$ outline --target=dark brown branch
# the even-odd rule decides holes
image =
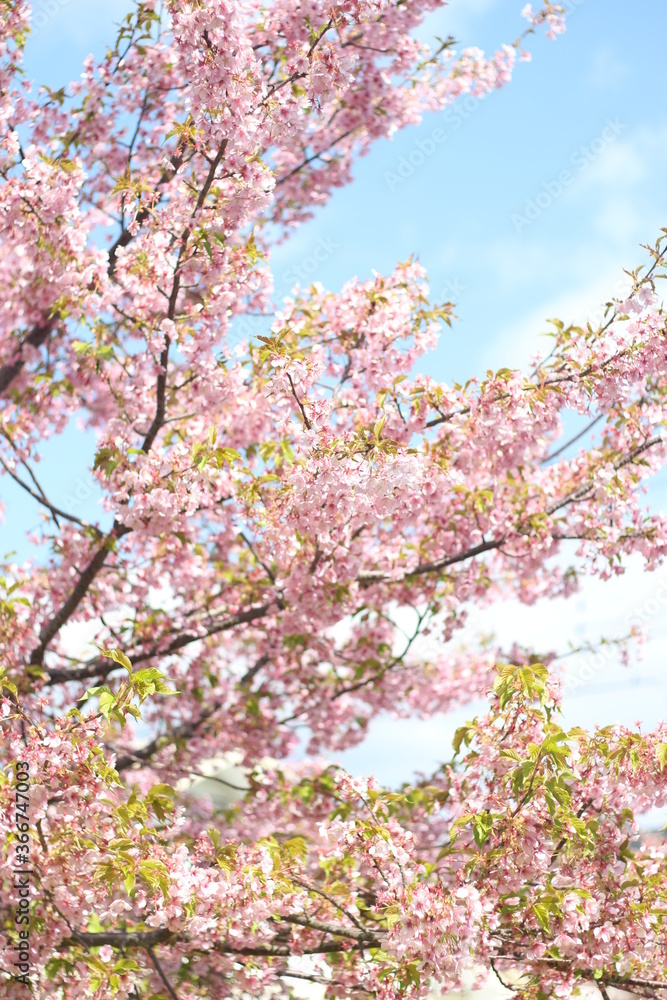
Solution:
[[[541,464],[545,464],[559,456],[572,445],[588,433],[599,421],[603,419],[605,414],[601,413],[586,425],[581,431],[559,447],[556,451],[548,455],[543,459]]]
[[[453,556],[447,557],[433,562],[420,564],[415,569],[408,572],[400,579],[403,580],[433,572],[476,556],[485,552],[497,549],[504,542],[504,538],[481,543]],[[363,585],[370,585],[375,582],[381,582],[388,579],[387,575],[381,571],[368,571],[357,576],[357,581]]]
[[[515,988],[503,980],[496,966],[494,959],[490,959],[490,966],[496,978],[501,986],[505,989],[513,992]]]
[[[653,980],[644,980],[636,978],[629,978],[611,977],[605,976],[603,981],[608,985],[616,988],[625,990],[629,987],[667,990],[667,980],[663,981]]]
[[[309,431],[313,428],[308,418],[303,405],[297,394],[291,375],[290,375],[288,371],[287,375],[291,388],[292,394],[298,406],[305,426]]]
[[[275,575],[268,565],[261,559],[252,543],[245,534],[241,531],[240,536],[245,543],[256,560],[262,567],[265,571],[271,582],[275,584]]]
[[[60,941],[59,948],[72,947],[78,944],[83,945],[87,948],[108,945],[117,948],[132,947],[146,949],[175,939],[175,935],[168,928],[158,928],[153,930],[139,931],[117,931],[87,932],[73,932],[72,937]]]
[[[322,158],[323,154],[329,151],[339,143],[359,129],[359,125],[347,130],[330,143],[323,149],[318,152],[306,157],[296,166],[289,171],[284,175],[276,180],[276,188],[284,183],[297,173],[314,161]]]
[[[325,899],[330,903],[345,916],[363,933],[365,933],[365,929],[358,919],[344,907],[333,897],[323,890],[295,877],[292,880],[303,888],[320,896]]]
[[[220,776],[194,770],[189,770],[188,775],[196,777],[208,781],[221,784],[225,787],[237,792],[246,793],[252,791],[252,786],[240,786],[220,777]]]
[[[331,980],[324,977],[301,972],[293,971],[288,969],[277,972],[276,975],[285,978],[301,980],[325,986],[330,988],[333,984]]]
[[[317,919],[301,914],[281,915],[281,921],[301,926],[337,937],[349,938],[356,941],[364,947],[380,947],[381,944],[377,936],[363,929],[359,930],[355,927],[343,927],[326,923]]]
[[[218,701],[202,712],[198,718],[185,722],[178,726],[170,733],[157,736],[146,745],[123,756],[118,759],[115,766],[119,773],[129,768],[135,763],[144,763],[159,750],[176,743],[181,740],[185,740],[193,736],[204,723],[214,715],[225,702]]]
[[[241,624],[246,624],[264,617],[271,609],[273,603],[267,603],[230,616],[209,629],[203,634],[188,632],[178,635],[164,648],[155,645],[148,650],[137,652],[130,650],[125,651],[134,665],[156,657],[169,655],[192,643],[229,630]],[[47,671],[49,675],[49,684],[62,683],[85,680],[91,677],[103,677],[116,670],[120,669],[115,662],[101,657],[97,657],[79,667],[71,668],[53,668]]]
[[[37,324],[21,343],[15,360],[0,367],[0,395],[4,392],[23,369],[26,360],[22,357],[23,347],[28,346],[39,348],[44,344],[55,327],[56,322],[55,318]],[[126,227],[109,250],[107,273],[109,277],[113,277],[116,268],[118,250],[128,245],[134,237]],[[177,154],[172,159],[170,169],[164,171],[156,185],[156,190],[172,180],[183,162],[182,154]],[[149,216],[151,210],[147,207],[142,207],[136,216],[135,220],[140,226]]]
[[[160,364],[161,370],[156,382],[156,406],[153,420],[142,444],[142,450],[148,454],[160,430],[165,423],[166,409],[167,371],[168,366],[170,342],[169,336],[165,336],[165,345],[160,356]],[[176,315],[177,302],[180,289],[180,270],[181,262],[191,235],[191,228],[186,228],[181,237],[179,255],[175,270],[169,301],[167,313],[167,318],[173,321]],[[221,143],[216,155],[210,166],[207,176],[198,196],[197,201],[192,213],[192,219],[200,211],[215,179],[215,174],[224,154],[227,143],[226,138]]]
[[[164,927],[152,930],[142,931],[124,931],[76,932],[59,943],[58,948],[69,948],[81,945],[87,948],[109,945],[115,948],[138,948],[146,950],[160,944],[187,940]],[[245,946],[240,946],[225,940],[215,942],[214,948],[218,953],[243,956],[280,956],[290,957],[295,951],[291,945],[278,942]],[[324,941],[318,946],[298,949],[300,954],[324,954],[340,952],[346,950],[345,945],[336,941]]]
[[[10,362],[0,367],[0,394],[4,393],[14,379],[19,375],[25,364],[25,360],[22,356],[24,346],[30,346],[35,348],[39,348],[45,343],[53,328],[55,322],[45,322],[34,327],[32,331],[26,336],[19,347],[17,356],[13,362]]]
[[[147,945],[145,949],[160,979],[167,990],[172,1000],[178,1000],[178,996],[172,986],[162,968],[151,946]]]
[[[239,686],[246,687],[251,683],[257,673],[268,663],[270,658],[268,654],[264,654],[257,660],[255,664],[244,673],[239,682]]]
[[[118,949],[139,948],[149,953],[157,945],[179,941],[189,943],[189,937],[175,933],[166,928],[130,931],[72,932],[70,937],[62,940],[57,947],[61,949],[82,946],[88,948],[109,945]],[[336,937],[349,938],[349,943],[325,939],[316,946],[298,949],[299,954],[327,954],[336,953],[354,948],[362,950],[369,947],[380,947],[380,942],[376,936],[353,928],[343,928],[310,918],[304,915],[296,914],[280,917],[281,921],[301,926]],[[277,940],[253,945],[241,945],[225,940],[215,941],[212,949],[221,954],[255,957],[289,957],[295,954],[294,945]],[[634,989],[667,991],[667,981],[603,974],[599,980],[593,980],[598,985],[629,991]],[[573,964],[564,960],[545,958],[538,962],[560,968],[573,969]],[[494,957],[515,963],[520,970],[524,963],[516,956],[501,953]],[[584,976],[588,970],[575,970]],[[492,967],[497,974],[494,960]],[[589,978],[593,981],[592,971]]]
[[[64,511],[52,503],[44,496],[35,491],[26,483],[0,458],[0,464],[15,482],[33,498],[40,504],[50,511],[54,518],[60,517],[78,525],[87,530],[94,531],[100,538],[104,533],[96,526],[88,523]]]
[[[627,355],[630,349],[625,348],[608,357],[605,361],[598,364],[591,364],[585,369],[579,371],[561,374],[568,369],[566,360],[551,378],[546,378],[538,384],[529,383],[521,387],[523,392],[529,392],[565,382],[573,382],[584,379],[595,372],[602,372],[615,361],[619,361]],[[456,416],[467,415],[471,410],[470,404],[445,413],[439,411],[439,416],[424,423],[426,428],[432,428],[450,420]],[[488,402],[494,404],[510,398],[511,392],[500,392]],[[603,333],[609,324],[608,322],[601,330]]]
[[[126,226],[109,250],[108,276],[113,277],[116,270],[118,250],[127,246],[134,237]],[[171,159],[171,167],[163,171],[156,185],[156,192],[172,180],[184,162],[183,153],[176,153]],[[147,220],[152,210],[146,206],[142,206],[135,216],[135,222],[140,226]],[[161,194],[159,194],[157,201],[161,200]]]
[[[142,444],[142,449],[145,453],[149,452],[157,436],[165,421],[166,411],[166,399],[167,373],[170,343],[170,338],[165,334],[165,346],[160,357],[161,370],[157,378],[156,387],[156,404],[154,418]],[[180,281],[177,274],[173,285],[172,300],[175,300],[178,293]],[[172,309],[170,300],[170,314]]]
[[[115,521],[111,531],[80,576],[75,587],[61,608],[46,624],[42,629],[39,636],[40,644],[31,656],[31,662],[37,665],[42,665],[46,649],[51,640],[69,619],[84,598],[90,586],[106,561],[109,551],[115,546],[115,542],[131,530]],[[168,355],[170,343],[168,336],[160,360],[162,370],[157,380],[155,416],[142,445],[142,450],[147,453],[152,446],[164,422],[166,411],[166,394]],[[215,177],[215,173],[226,148],[226,140],[223,140],[216,156],[211,165],[205,182],[201,190],[192,217],[201,209]],[[176,305],[180,284],[179,264],[177,263],[169,303],[168,318],[173,319],[175,315]],[[190,235],[191,230],[187,229],[183,235],[179,263]]]
[[[199,194],[196,206],[193,213],[193,218],[203,206],[205,200],[210,190],[214,180],[217,169],[225,153],[228,141],[227,139],[223,139],[217,152],[215,157],[211,163],[209,171],[206,179]]]
[[[39,634],[39,646],[32,652],[29,662],[36,665],[42,665],[47,647],[53,638],[74,613],[86,595],[90,587],[118,540],[132,530],[116,521],[111,530],[80,575],[76,584],[68,597],[58,611],[45,623]]]
[[[593,970],[577,968],[576,963],[568,960],[545,956],[537,960],[537,965],[546,965],[569,971],[573,970],[588,981],[592,981],[595,985],[601,984],[629,992],[635,988],[657,990],[667,990],[667,979],[663,981],[633,977],[624,977],[614,974],[603,973],[599,979],[593,979]],[[511,962],[519,968],[527,962],[516,955],[501,953],[495,957]],[[531,974],[527,969],[526,974]]]
[[[402,582],[427,573],[436,572],[451,565],[462,562],[488,551],[497,550],[505,543],[506,535],[500,538],[481,543],[452,556],[419,565],[402,576],[397,582]],[[549,516],[568,504],[585,499],[594,488],[594,483],[590,479],[546,508],[543,513]],[[614,463],[614,469],[617,471],[631,463],[647,450],[663,442],[661,437],[656,436],[644,442],[623,458]],[[382,582],[391,579],[381,571],[368,571],[357,576],[357,581],[363,585],[369,586],[376,582]]]
[[[250,946],[241,946],[233,945],[228,942],[216,943],[215,950],[224,954],[252,957],[272,956],[283,957],[289,957],[295,954],[293,946],[280,943]],[[323,941],[319,946],[299,949],[299,955],[313,955],[339,953],[347,950],[344,944],[334,941]]]
[[[583,499],[594,487],[593,481],[588,481],[559,500],[547,507],[545,513],[551,515],[564,506],[572,502]],[[617,460],[613,465],[614,469],[617,471],[629,464],[646,451],[658,444],[662,443],[662,437],[656,436],[647,440],[621,459]]]

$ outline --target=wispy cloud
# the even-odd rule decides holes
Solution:
[[[592,54],[592,67],[585,81],[591,86],[600,89],[613,88],[629,75],[630,71],[629,66],[616,57],[609,48],[603,48]]]

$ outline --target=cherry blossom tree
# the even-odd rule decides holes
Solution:
[[[0,464],[45,515],[29,564],[6,558],[0,585],[2,764],[0,774],[1,996],[170,998],[287,997],[305,979],[329,996],[417,997],[456,986],[467,969],[496,976],[527,998],[566,997],[583,986],[655,996],[667,989],[667,864],[663,845],[639,835],[636,817],[667,802],[667,726],[646,735],[616,726],[589,732],[560,726],[558,663],[545,651],[458,648],[456,635],[470,607],[511,595],[526,603],[574,593],[585,573],[609,578],[633,552],[654,570],[667,553],[667,523],[644,509],[641,492],[665,458],[667,343],[656,282],[663,276],[664,235],[598,326],[554,325],[552,350],[527,374],[505,368],[462,386],[441,384],[413,370],[453,318],[452,303],[429,303],[425,273],[411,258],[385,277],[349,281],[338,295],[315,284],[274,302],[270,250],[350,179],[352,162],[375,142],[466,94],[483,95],[506,84],[535,31],[561,32],[561,8],[524,9],[526,32],[490,57],[446,39],[430,50],[413,32],[440,0],[171,0],[138,2],[102,61],[87,60],[81,80],[58,91],[27,84],[20,67],[31,15],[25,0],[2,0],[0,88],[1,150]],[[482,697],[489,707],[457,732],[451,757],[435,773],[392,790],[347,774],[326,759],[363,739],[371,719],[386,710],[425,717]],[[45,493],[36,468],[45,443],[80,418],[98,440],[92,471],[105,500],[97,524]],[[242,797],[227,809],[192,794],[192,779],[233,754],[243,767]],[[572,442],[564,439],[563,416],[574,411],[595,427]],[[237,342],[249,315],[266,315],[266,335]],[[92,643],[81,655],[77,629]],[[305,731],[307,754],[294,755]]]

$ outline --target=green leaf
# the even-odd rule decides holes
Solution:
[[[533,906],[533,910],[542,928],[548,933],[550,932],[550,927],[549,912],[546,906],[540,903],[535,903]]]
[[[34,678],[47,680],[49,676],[47,672],[39,665],[31,664],[26,668],[26,672],[29,676]]]
[[[130,682],[134,690],[142,702],[148,697],[157,693],[171,695],[175,695],[179,693],[177,690],[169,688],[164,681],[164,674],[155,667],[151,667],[138,670],[132,674]]]
[[[140,967],[138,963],[132,958],[121,958],[114,964],[113,971],[121,974],[125,972],[138,970]]]
[[[217,829],[213,828],[208,828],[206,832],[210,839],[216,852],[220,851],[221,845],[221,834]]]
[[[373,436],[375,440],[379,440],[381,434],[386,422],[386,414],[382,414],[375,424],[373,430]]]
[[[99,709],[103,716],[110,722],[111,713],[116,704],[116,696],[111,691],[107,690],[102,692],[99,697]]]
[[[461,748],[463,742],[465,742],[468,747],[470,743],[470,734],[473,730],[471,725],[467,724],[457,729],[453,739],[453,747],[455,754],[458,754]]]
[[[128,657],[119,649],[110,649],[106,650],[98,645],[97,647],[103,656],[112,660],[117,663],[128,671],[128,673],[132,674],[132,666]]]
[[[102,692],[109,692],[110,694],[110,689],[106,686],[98,686],[87,689],[83,696],[78,701],[86,701],[93,697],[97,696]]]
[[[144,880],[148,883],[151,888],[155,889],[159,888],[166,899],[169,894],[169,873],[164,863],[156,859],[147,859],[139,862],[139,873]]]
[[[420,973],[416,963],[412,962],[405,968],[406,978],[407,982],[419,988],[421,982]]]
[[[493,818],[490,813],[486,812],[475,815],[473,819],[473,833],[475,841],[478,847],[481,847],[489,837],[493,827]]]

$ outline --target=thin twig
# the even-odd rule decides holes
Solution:
[[[0,456],[0,464],[15,482],[40,504],[50,511],[54,518],[61,517],[69,521],[77,524],[85,529],[95,532],[98,537],[102,537],[103,533],[98,527],[64,511],[60,508],[48,501],[46,497],[34,491],[17,475],[10,468]],[[59,528],[57,520],[56,523]]]
[[[178,996],[162,968],[158,960],[152,947],[149,944],[145,949],[150,958],[155,970],[172,999],[173,1000],[179,1000]]]
[[[586,427],[552,453],[548,455],[543,459],[541,464],[545,464],[559,456],[573,444],[589,432],[599,421],[603,419],[605,415],[604,413],[600,413],[597,417],[592,420]]]

